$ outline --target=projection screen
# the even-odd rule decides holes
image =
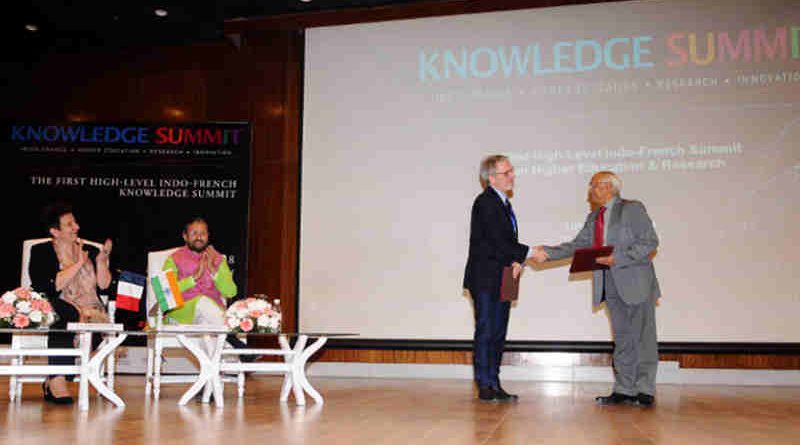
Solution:
[[[462,291],[472,201],[479,192],[478,163],[487,154],[508,154],[518,176],[513,200],[522,242],[530,245],[559,243],[573,238],[588,214],[587,185],[592,172],[608,169],[621,175],[623,198],[643,201],[656,226],[661,245],[654,260],[663,295],[656,311],[660,342],[800,342],[798,191],[800,179],[800,3],[793,1],[650,1],[584,5],[307,29],[302,144],[299,286],[299,328],[304,331],[358,332],[365,339],[471,339],[473,326],[472,304]],[[591,277],[569,274],[567,262],[524,272],[520,299],[512,309],[508,340],[609,341],[609,322],[603,310],[591,307]]]

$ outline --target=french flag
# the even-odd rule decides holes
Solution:
[[[119,277],[117,288],[116,308],[135,312],[139,311],[140,300],[143,293],[146,280],[146,276],[137,273],[126,271],[122,271]]]

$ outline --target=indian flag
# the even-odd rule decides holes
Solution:
[[[117,287],[116,308],[135,312],[139,312],[139,306],[144,287],[146,280],[145,276],[140,274],[128,271],[122,271],[119,277]]]
[[[174,271],[168,270],[151,277],[151,284],[157,300],[163,313],[179,307],[184,303],[181,292],[178,286],[177,277]]]

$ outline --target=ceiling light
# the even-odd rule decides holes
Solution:
[[[163,111],[166,116],[173,118],[180,118],[184,117],[185,113],[184,111],[179,108],[175,107],[172,107],[166,106]]]
[[[38,27],[36,24],[26,24],[25,27],[26,30],[32,32],[37,32],[39,28]]]
[[[167,10],[162,8],[159,8],[154,10],[155,15],[159,17],[165,17],[168,15],[168,11]]]

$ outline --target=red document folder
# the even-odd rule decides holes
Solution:
[[[519,289],[519,277],[513,279],[513,272],[512,267],[506,265],[503,269],[500,293],[500,301],[515,301],[518,299]]]
[[[608,256],[612,254],[613,250],[613,246],[603,246],[596,248],[590,248],[576,249],[574,253],[572,263],[569,272],[572,273],[590,271],[594,270],[607,269],[607,266],[597,263],[595,258]]]

